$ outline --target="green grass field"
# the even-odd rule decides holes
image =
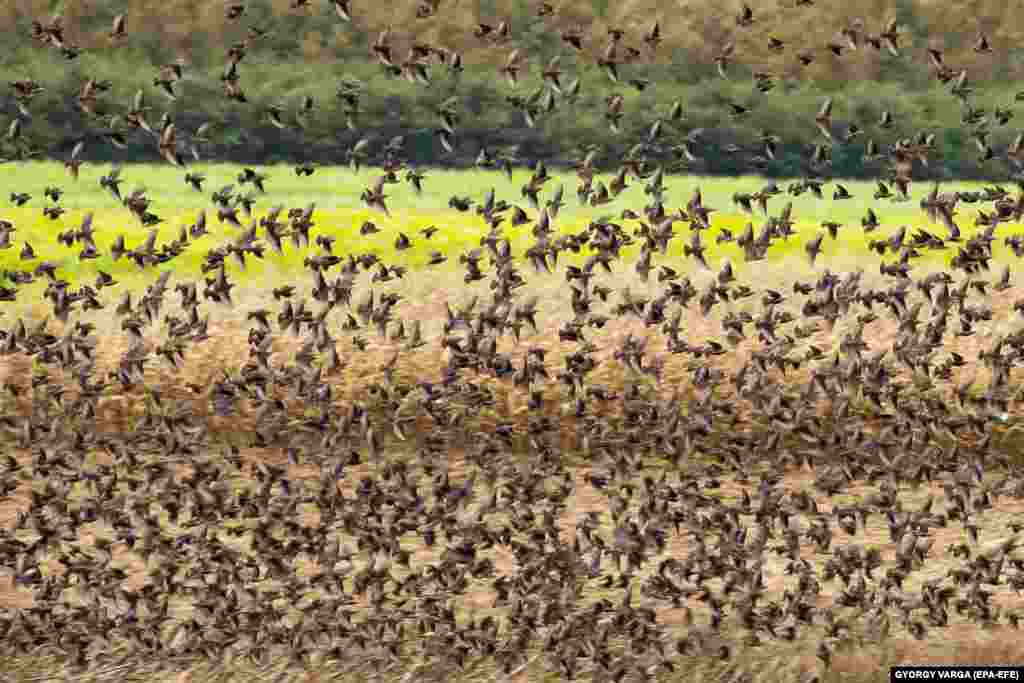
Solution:
[[[380,172],[365,168],[356,173],[347,167],[319,168],[311,178],[298,178],[289,165],[260,169],[268,175],[265,194],[257,194],[252,216],[263,216],[272,206],[299,207],[316,202],[313,233],[336,236],[336,254],[374,252],[413,270],[423,268],[433,250],[453,258],[440,269],[457,262],[457,255],[477,246],[488,228],[473,206],[465,213],[448,208],[448,199],[456,194],[480,202],[492,187],[498,198],[523,207],[531,218],[537,216],[519,192],[531,174],[528,169],[518,169],[510,182],[502,173],[479,171],[429,171],[420,196],[406,183],[385,186],[391,217],[364,207],[358,196]],[[14,247],[0,252],[0,269],[12,270],[26,267],[18,258],[23,242],[31,243],[39,258],[59,265],[64,278],[91,281],[101,269],[123,282],[131,282],[140,272],[128,258],[113,263],[108,248],[121,233],[130,249],[143,241],[150,231],[98,183],[109,166],[83,165],[79,181],[72,182],[60,163],[0,164],[0,187],[33,195],[23,207],[12,206],[5,191],[0,217],[15,224]],[[827,240],[818,265],[849,264],[867,256],[869,239],[883,239],[903,225],[945,235],[945,229],[930,222],[917,204],[931,186],[921,183],[912,188],[912,199],[903,203],[873,199],[873,183],[843,182],[853,199],[831,200],[833,184],[827,184],[822,201],[807,193],[795,198],[781,193],[769,203],[769,214],[777,214],[792,200],[797,235],[772,245],[768,261],[803,255],[803,245],[820,231],[823,220],[843,223],[838,241]],[[218,220],[209,195],[229,183],[246,192],[236,181],[240,166],[211,164],[190,167],[208,176],[201,194],[184,183],[184,171],[164,165],[124,167],[122,195],[142,186],[153,203],[149,210],[160,217],[158,244],[177,238],[180,227],[192,224],[201,208],[206,208],[210,234],[192,243],[186,253],[168,265],[180,277],[198,277],[206,250],[230,240],[240,230]],[[666,179],[666,210],[682,208],[699,186],[706,205],[714,208],[711,231],[704,236],[711,266],[728,257],[742,273],[744,256],[735,244],[716,244],[715,237],[723,227],[737,235],[749,220],[759,229],[765,216],[742,214],[732,202],[733,193],[758,191],[767,181],[757,177],[725,178],[674,176]],[[647,201],[642,183],[630,179],[630,187],[611,203],[600,207],[581,206],[574,193],[578,182],[572,174],[555,174],[540,197],[546,202],[560,183],[565,186],[565,204],[554,226],[558,233],[577,232],[597,217],[608,216],[617,219],[625,207],[638,211]],[[263,284],[270,277],[288,277],[300,270],[307,251],[286,248],[282,256],[268,249],[262,262],[252,258],[243,275],[234,264],[235,278]],[[80,247],[66,248],[55,239],[61,231],[77,227],[87,212],[93,212],[100,258],[82,263],[76,258]],[[67,212],[54,221],[43,215],[45,187],[53,185],[66,190],[60,202]],[[520,253],[533,242],[529,224],[515,227],[503,225],[516,253]],[[688,228],[680,222],[669,256],[661,262],[683,265],[682,247]],[[860,221],[871,206],[883,225],[874,233],[864,234]],[[967,236],[974,231],[974,212],[962,205],[958,219]],[[412,248],[400,253],[392,245],[401,231],[413,241]],[[362,237],[358,228],[369,219],[381,232]],[[924,261],[951,257],[952,250],[925,253]],[[441,230],[428,241],[418,233],[430,224]],[[956,183],[957,190],[979,189],[980,184]],[[637,221],[620,221],[630,232],[638,226]],[[582,261],[585,255],[565,255],[571,261]],[[1009,234],[1015,227],[1003,225],[1000,234]],[[999,258],[1004,249],[1000,241],[994,255]]]

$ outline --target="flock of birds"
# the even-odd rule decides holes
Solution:
[[[437,680],[493,666],[499,679],[539,666],[568,680],[649,681],[704,661],[719,661],[731,683],[756,677],[738,653],[780,642],[808,642],[820,666],[798,674],[807,681],[826,675],[837,653],[895,636],[923,639],[953,623],[1017,628],[1024,577],[1018,520],[992,527],[1002,506],[1024,498],[1011,418],[1024,396],[1010,375],[1024,357],[1024,333],[982,334],[1014,312],[995,306],[990,295],[1013,288],[1009,267],[989,279],[998,228],[1024,218],[1024,197],[996,185],[979,192],[930,190],[919,207],[947,232],[902,228],[869,244],[883,258],[877,278],[813,268],[779,290],[739,281],[730,263],[708,264],[705,233],[739,244],[748,263],[765,260],[772,245],[796,232],[792,204],[770,211],[780,194],[825,196],[825,174],[733,197],[738,209],[766,219],[736,235],[716,227],[698,188],[683,209],[667,210],[666,175],[644,155],[661,133],[654,129],[605,185],[592,150],[576,165],[581,203],[612,206],[630,182],[643,183],[648,203],[593,222],[580,232],[557,231],[564,193],[540,161],[521,190],[525,208],[497,196],[450,198],[449,208],[478,214],[486,228],[478,247],[457,256],[470,295],[437,323],[407,319],[389,283],[413,275],[388,254],[358,253],[318,225],[315,205],[254,210],[270,178],[250,167],[212,196],[211,212],[239,233],[204,254],[203,281],[171,280],[174,261],[208,233],[205,210],[172,240],[160,242],[159,216],[143,189],[123,193],[119,167],[99,180],[150,232],[144,240],[121,234],[107,250],[159,275],[145,290],[106,300],[117,279],[101,270],[94,283],[73,282],[23,242],[18,268],[4,270],[0,301],[13,302],[37,279],[60,329],[49,320],[10,322],[0,330],[0,364],[31,357],[32,373],[5,370],[1,491],[29,498],[11,527],[0,530],[0,555],[17,588],[32,589],[32,605],[0,610],[0,652],[19,655],[59,650],[75,669],[110,662],[206,657],[229,667],[243,657],[261,666],[283,659],[313,670],[331,662],[410,680]],[[267,247],[303,252],[308,281],[274,286],[262,308],[247,310],[246,364],[178,387],[153,384],[154,363],[176,371],[211,344],[211,307],[232,304],[233,268],[262,257]],[[879,181],[875,200],[908,200],[914,170],[934,153],[933,134],[889,148],[891,182]],[[184,166],[208,131],[179,140],[170,116],[150,128],[141,94],[119,119],[152,135],[165,161]],[[401,137],[385,147],[380,178],[360,197],[367,206],[388,214],[386,187],[404,179],[419,190],[430,178],[405,163]],[[375,336],[396,352],[357,396],[340,399],[337,377]],[[102,256],[90,214],[76,227],[63,226],[60,187],[46,187],[44,214],[63,228],[56,238],[84,261]],[[371,49],[385,69],[423,83],[429,56],[460,69],[459,55],[420,45],[399,63],[385,32]],[[96,359],[105,342],[88,317],[110,306],[129,342],[115,366],[102,373]],[[551,327],[538,294],[524,295],[532,277],[564,276],[572,313]],[[817,173],[827,170],[830,146],[853,138],[856,126],[837,127],[827,101],[813,119],[824,137],[807,162]],[[870,45],[900,54],[899,28],[891,22],[876,36],[849,26],[831,52]],[[616,28],[598,63],[614,82],[640,55]],[[436,376],[399,373],[399,357],[439,344],[446,360]],[[238,67],[263,30],[250,27],[247,40],[230,48],[225,95],[245,103]],[[98,418],[110,396],[131,396],[142,415],[131,427],[112,428]],[[532,117],[547,98],[571,96],[579,83],[563,86],[556,58],[545,69],[546,94],[519,102]],[[33,25],[39,42],[72,58],[79,54],[57,19]],[[969,79],[931,52],[936,72],[966,104]],[[805,247],[811,266],[844,226],[827,221]],[[89,80],[77,100],[84,113],[102,116],[99,97],[111,84]],[[39,84],[12,83],[21,112],[9,132],[15,141]],[[914,262],[929,250],[955,250],[947,268],[921,275]],[[526,397],[526,414],[501,415],[495,384]],[[633,320],[665,349],[630,334],[609,346],[601,336]],[[179,62],[160,69],[154,85],[173,98],[184,67]],[[720,338],[695,339],[685,325],[695,314],[720,326]],[[125,550],[145,563],[145,583],[134,586],[117,556]],[[453,147],[459,111],[449,102],[438,138]],[[978,204],[975,235],[961,235],[957,209]],[[506,229],[530,230],[534,240],[522,255],[514,253]],[[657,293],[646,297],[617,283],[629,269]],[[504,22],[475,32],[497,46],[512,40]],[[951,340],[983,339],[975,358],[946,350]],[[625,384],[610,387],[594,379],[607,364],[623,369]],[[602,507],[573,515],[583,486],[600,496]],[[483,150],[478,164],[510,170],[517,159]],[[0,219],[0,249],[15,248],[18,225]],[[501,68],[513,86],[525,65],[515,50]],[[226,442],[212,418],[250,425]],[[395,236],[397,254],[439,230]],[[984,367],[991,378],[983,392],[961,374]],[[686,382],[663,377],[676,356],[685,360]],[[993,156],[981,117],[973,119],[979,150]],[[354,166],[370,160],[368,138],[348,153]],[[873,343],[872,325],[896,328],[890,344]],[[878,231],[885,214],[868,210],[860,229]],[[814,473],[803,489],[783,476],[796,468]],[[117,45],[131,38],[120,15],[110,35]],[[1017,257],[1024,255],[1024,234],[1002,237]],[[623,99],[608,97],[609,123],[620,121]],[[744,4],[736,30],[756,24],[756,13]],[[65,162],[77,180],[84,141]],[[935,536],[961,530],[962,540],[935,548]],[[184,181],[201,193],[206,176],[189,169]],[[343,96],[354,127],[359,88]],[[542,329],[558,335],[560,365],[555,361]],[[716,60],[723,71],[738,55],[727,45]],[[339,19],[350,21],[350,2],[333,0]],[[111,128],[102,136],[117,147],[131,142]],[[246,3],[229,2],[228,17],[241,21]],[[588,254],[580,267],[558,259],[569,252]],[[442,3],[427,0],[418,13],[428,20]],[[576,51],[585,37],[578,31],[561,36]],[[253,464],[243,457],[252,447],[271,455]],[[666,609],[683,613],[682,624],[664,623]],[[9,197],[19,207],[34,199],[20,190]],[[689,225],[689,236],[678,250],[676,228]],[[642,41],[657,50],[657,23]],[[880,540],[867,534],[879,522],[888,533]],[[852,196],[834,183],[833,201]],[[450,259],[438,249],[428,268]],[[695,156],[693,134],[681,154]]]

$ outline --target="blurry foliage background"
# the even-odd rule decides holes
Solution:
[[[1022,76],[1024,24],[1012,20],[1018,4],[991,0],[817,0],[811,7],[794,7],[795,0],[753,2],[757,23],[750,29],[736,28],[737,2],[626,0],[555,0],[556,16],[539,19],[536,0],[442,0],[436,17],[416,19],[416,1],[375,2],[352,0],[353,23],[340,22],[327,0],[314,0],[308,9],[292,10],[289,0],[249,0],[242,20],[228,22],[221,0],[1,0],[0,23],[5,40],[0,52],[0,74],[5,82],[32,76],[48,89],[31,104],[34,116],[24,132],[50,156],[65,156],[88,126],[73,106],[76,92],[87,77],[113,80],[114,88],[100,97],[110,111],[124,110],[136,89],[145,89],[152,123],[166,108],[184,130],[210,119],[220,124],[211,153],[226,160],[250,162],[297,161],[339,162],[358,137],[404,134],[415,163],[470,164],[481,146],[522,145],[524,153],[556,163],[575,157],[582,145],[602,144],[610,157],[627,149],[678,98],[686,109],[686,120],[664,135],[668,145],[696,126],[708,129],[699,173],[738,173],[742,163],[720,150],[725,143],[753,144],[762,129],[783,137],[781,157],[765,170],[769,175],[799,174],[799,158],[818,137],[812,119],[823,95],[834,95],[836,121],[856,121],[866,133],[847,150],[836,149],[834,173],[846,177],[872,174],[860,161],[859,146],[870,136],[883,145],[924,130],[937,131],[942,158],[931,172],[960,177],[1006,175],[1003,161],[979,165],[974,144],[960,128],[961,105],[932,76],[925,47],[942,48],[949,66],[968,69],[978,107],[1014,106],[1015,82]],[[541,84],[540,72],[550,57],[562,53],[565,81],[580,76],[583,96],[574,104],[563,102],[532,129],[504,98],[513,92],[496,71],[512,47],[523,47],[530,65],[516,92],[524,96]],[[457,80],[442,66],[431,67],[432,86],[425,87],[387,76],[370,58],[370,43],[390,25],[398,60],[414,42],[425,42],[461,51],[466,69]],[[663,41],[657,54],[622,69],[624,78],[647,77],[652,85],[642,92],[610,81],[594,63],[612,26],[627,30],[626,44],[642,48],[641,37],[655,18],[661,22]],[[868,32],[878,33],[891,16],[901,22],[901,57],[867,47],[835,57],[823,47],[855,19],[863,19]],[[272,29],[238,67],[249,104],[225,99],[219,80],[228,46],[243,39],[249,25]],[[62,11],[69,41],[84,48],[75,61],[33,43],[29,37],[32,18],[46,19]],[[455,155],[444,155],[433,133],[438,126],[434,107],[451,94],[458,94],[464,111]],[[266,123],[264,106],[281,102],[292,112],[304,94],[315,95],[319,107],[308,128],[280,131]],[[347,130],[335,94],[343,75],[366,83],[358,131]],[[167,101],[152,84],[158,66],[181,57],[189,67],[176,102]],[[126,151],[90,143],[85,155],[93,159],[155,160],[155,145],[140,138]],[[494,24],[509,19],[513,40],[499,48],[489,47],[472,34],[477,20]],[[603,118],[605,96],[621,92],[627,99],[621,134],[611,135]],[[737,58],[728,81],[717,77],[712,56],[729,39],[737,43]],[[560,29],[581,26],[588,36],[583,55],[576,55],[559,40]],[[126,12],[130,39],[115,50],[107,37],[114,15]],[[765,71],[780,77],[775,89],[764,95],[753,90],[752,71]],[[755,105],[751,115],[737,123],[725,116],[726,100]],[[1016,118],[992,136],[998,154],[1016,132]],[[995,53],[978,55],[971,49],[979,30],[988,34]],[[874,130],[874,123],[885,108],[896,116],[892,131]],[[795,52],[812,48],[818,61],[798,72]],[[17,112],[8,87],[0,102],[8,117]],[[787,43],[781,55],[767,49],[769,35]]]

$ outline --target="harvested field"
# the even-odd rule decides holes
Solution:
[[[379,263],[353,269],[347,303],[326,298],[302,263],[316,249],[288,248],[271,270],[233,267],[231,303],[189,303],[178,288],[203,270],[171,270],[155,318],[131,333],[122,323],[146,313],[137,288],[150,271],[122,266],[105,308],[47,318],[46,276],[24,283],[7,309],[3,368],[8,459],[0,515],[10,559],[1,594],[11,647],[6,666],[26,681],[62,666],[79,677],[174,680],[216,678],[538,680],[566,675],[675,678],[791,677],[868,680],[891,662],[1011,662],[1019,603],[1015,538],[1022,510],[1017,397],[1004,379],[991,383],[993,348],[1010,364],[1015,357],[1017,285],[981,288],[981,273],[958,275],[947,264],[954,242],[923,257],[910,279],[880,272],[840,240],[827,244],[816,268],[781,240],[759,263],[716,252],[704,270],[672,255],[656,256],[647,280],[635,271],[641,244],[590,277],[591,309],[580,319],[563,256],[552,274],[526,269],[505,316],[491,303],[509,269],[467,283],[464,258],[486,232],[461,227],[440,268],[415,263],[425,238],[405,254],[382,245],[363,251],[354,237],[318,222],[310,236],[333,235],[335,252],[408,268],[401,278],[373,282]],[[924,373],[912,353],[911,311],[924,327],[944,301],[920,282],[945,289],[972,335],[951,320]],[[106,250],[119,233],[101,198],[80,200]],[[564,216],[594,238],[619,228],[575,209]],[[854,301],[830,323],[807,306],[830,294]],[[382,223],[378,244],[387,245],[416,215],[412,207]],[[365,298],[399,295],[380,334]],[[320,312],[294,327],[279,315],[284,302]],[[518,340],[491,322],[526,320],[536,298],[536,330],[523,323]],[[64,636],[51,642],[19,626],[16,614]],[[794,202],[793,217],[808,226],[816,205]],[[564,337],[573,320],[591,320],[581,341]],[[158,352],[174,339],[184,343],[173,364]],[[136,291],[129,310],[114,311],[119,291]],[[77,282],[90,282],[102,268],[84,261]],[[59,263],[59,249],[40,236],[37,248]],[[414,321],[420,321],[423,347],[407,343]],[[277,302],[267,292],[286,283],[296,290]],[[205,334],[169,326],[204,319]],[[565,374],[584,361],[594,366],[574,381]],[[832,655],[828,669],[815,653],[822,642]],[[153,359],[128,372],[131,353]],[[269,327],[250,314],[266,307]],[[669,180],[682,194],[695,183]],[[699,300],[721,294],[704,313]],[[764,318],[790,312],[792,323]],[[530,246],[512,241],[514,258]],[[722,268],[734,262],[735,283]]]

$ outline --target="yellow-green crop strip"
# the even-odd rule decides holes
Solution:
[[[375,252],[413,270],[423,268],[434,250],[451,257],[477,246],[488,228],[475,209],[492,187],[498,198],[523,207],[532,219],[537,214],[520,192],[532,172],[517,168],[511,181],[503,174],[489,171],[426,170],[423,193],[418,196],[407,182],[384,186],[391,216],[364,207],[359,195],[381,171],[367,167],[355,172],[347,166],[319,167],[312,177],[297,177],[290,165],[260,168],[267,176],[265,194],[255,193],[254,219],[278,204],[288,208],[316,204],[313,233],[334,236],[336,254]],[[16,225],[12,248],[0,251],[0,270],[18,270],[30,266],[18,258],[23,243],[30,243],[40,259],[57,264],[64,279],[91,281],[101,269],[122,281],[130,281],[142,272],[128,259],[111,260],[110,245],[123,233],[129,249],[139,244],[151,232],[98,183],[110,165],[84,165],[78,182],[71,181],[59,162],[0,164],[0,186],[5,189],[0,217]],[[854,198],[833,201],[831,182],[820,200],[809,193],[793,197],[785,193],[788,182],[777,182],[783,193],[770,200],[769,215],[776,215],[790,201],[797,234],[772,246],[767,260],[802,255],[804,243],[822,231],[823,220],[842,223],[838,240],[826,239],[820,264],[839,258],[846,265],[869,254],[868,240],[886,238],[901,226],[924,229],[944,238],[946,229],[929,221],[918,204],[931,185],[917,183],[908,202],[888,202],[873,199],[875,184],[840,180]],[[206,209],[210,234],[192,242],[185,254],[166,265],[181,277],[199,277],[206,250],[231,240],[241,230],[217,219],[210,194],[230,183],[243,194],[255,190],[236,181],[242,165],[197,164],[187,169],[207,176],[201,193],[185,184],[183,170],[164,165],[129,165],[122,170],[122,195],[143,187],[152,203],[149,211],[160,217],[158,244],[177,238],[181,227],[193,224],[200,209]],[[744,256],[735,244],[715,242],[722,228],[739,235],[748,221],[758,230],[767,217],[742,213],[732,202],[733,193],[759,191],[768,181],[757,177],[733,178],[670,176],[666,178],[665,205],[669,213],[684,206],[696,188],[701,188],[705,205],[713,208],[712,229],[704,235],[710,263],[728,258],[741,270]],[[640,181],[629,179],[630,186],[611,203],[600,207],[581,206],[574,193],[579,180],[571,173],[553,173],[540,198],[544,203],[562,183],[565,203],[554,226],[557,233],[579,232],[596,218],[607,216],[633,231],[640,223],[618,218],[624,208],[639,211],[649,200]],[[302,269],[307,250],[290,249],[287,243],[282,256],[267,248],[264,260],[249,259],[244,273],[234,266],[234,277],[259,283],[275,277],[287,277]],[[79,246],[65,247],[56,240],[59,232],[77,227],[88,212],[92,212],[99,259],[79,261]],[[67,211],[54,221],[43,215],[45,186],[64,188],[60,204]],[[529,224],[513,227],[507,222],[502,226],[515,252],[520,253],[533,242]],[[694,264],[682,255],[684,240],[677,238],[659,261],[685,271]],[[957,218],[966,236],[973,233],[976,211],[961,203]],[[870,206],[875,208],[882,227],[866,234],[860,222]],[[454,195],[471,198],[475,203],[466,213],[449,208],[448,201]],[[14,191],[30,193],[32,200],[17,208],[7,198]],[[392,247],[400,231],[411,239],[412,247],[400,253]],[[924,254],[924,260],[952,257],[953,248]],[[371,220],[380,232],[361,236],[360,225]],[[429,241],[419,234],[430,225],[440,229]],[[956,189],[977,190],[982,184],[957,182]],[[586,255],[564,254],[561,258],[579,263]],[[995,246],[996,259],[1006,253],[1001,238]],[[680,221],[675,232],[685,238],[689,227]],[[1000,237],[1012,232],[1017,226],[1001,226]],[[244,226],[251,220],[239,211]]]

